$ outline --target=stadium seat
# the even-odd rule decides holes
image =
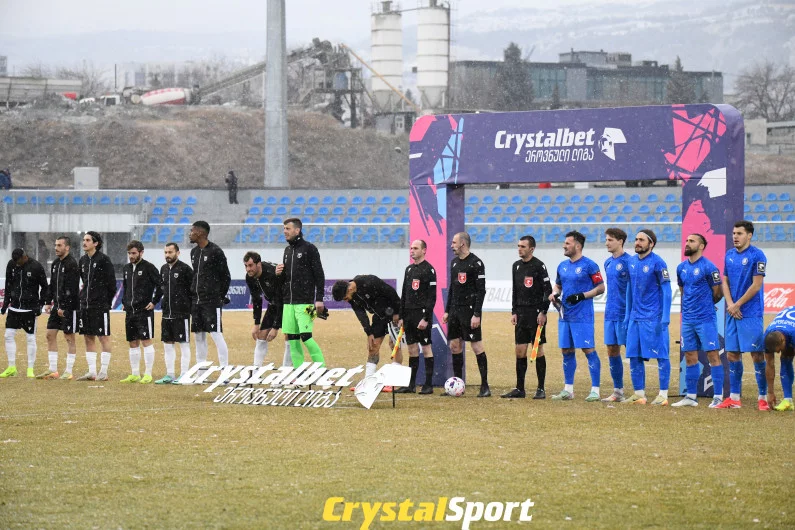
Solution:
[[[337,216],[330,216],[328,219],[328,223],[339,223],[340,221],[339,217]]]
[[[765,214],[761,214],[756,217],[756,221],[768,221],[768,216]]]
[[[164,212],[163,208],[159,206],[156,206],[152,209],[151,214],[154,215],[162,215],[165,213]]]
[[[781,211],[786,213],[787,212],[791,212],[795,211],[795,208],[792,203],[788,203],[783,206]]]
[[[261,205],[265,204],[265,201],[264,197],[260,196],[255,196],[253,200],[253,205]]]
[[[470,205],[466,205],[464,211],[465,215],[468,216],[473,215],[474,213],[474,208]]]
[[[762,197],[761,193],[756,192],[751,195],[751,199],[749,199],[753,202],[757,202],[762,201]]]
[[[578,195],[572,195],[570,198],[569,203],[572,204],[577,204],[581,203],[582,200],[580,196]]]
[[[753,210],[754,213],[762,213],[766,211],[765,205],[761,203],[757,203]]]
[[[409,216],[404,216],[400,218],[400,222],[406,224],[410,222]]]
[[[408,201],[407,201],[406,197],[405,197],[401,195],[401,196],[396,197],[394,202],[395,202],[396,205],[406,205]]]
[[[489,213],[489,208],[486,206],[479,206],[477,210],[477,213],[481,215],[485,215]]]
[[[791,201],[789,192],[783,192],[779,195],[778,200],[781,201]]]
[[[194,211],[192,207],[188,206],[187,206],[185,207],[184,207],[182,212],[184,216],[185,215],[194,215]]]
[[[296,217],[301,215],[303,211],[301,207],[299,206],[292,206],[289,211],[289,215]]]
[[[594,205],[591,211],[593,214],[597,214],[598,215],[602,214],[604,210],[603,209],[602,205],[598,204],[595,204],[597,205]]]
[[[266,216],[263,216],[259,218],[258,222],[261,223],[268,223],[270,222],[270,218]]]
[[[766,201],[770,202],[778,200],[777,199],[777,194],[772,192],[771,192],[766,195]]]
[[[528,215],[532,214],[532,207],[528,205],[524,205],[521,210],[520,213]]]
[[[667,209],[664,205],[661,204],[657,206],[655,210],[655,213],[659,214],[663,214],[666,213]]]
[[[527,221],[526,217],[521,215],[515,217],[513,222],[516,223],[526,223]]]
[[[196,197],[192,196],[188,196],[185,202],[186,205],[193,206],[197,204],[197,200]]]
[[[583,204],[580,204],[577,208],[577,213],[581,215],[585,215],[585,214],[589,213],[589,209],[587,205]]]
[[[648,223],[654,223],[658,222],[658,220],[656,216],[654,215],[647,215],[645,219],[645,222]]]
[[[316,196],[310,196],[307,201],[307,204],[310,205],[318,205],[319,203],[319,198]]]
[[[624,214],[631,214],[635,211],[633,206],[629,204],[625,204],[620,211]]]
[[[333,197],[327,195],[325,196],[324,196],[321,202],[321,204],[326,205],[330,205],[334,203],[334,201]]]
[[[286,215],[287,213],[287,208],[284,206],[278,206],[275,211],[277,215],[282,216]]]
[[[85,199],[85,204],[88,205],[92,205],[97,204],[98,201],[97,200],[94,196],[87,196]],[[36,197],[33,198],[36,199]]]
[[[669,213],[675,214],[677,213],[681,213],[681,206],[678,204],[674,204],[669,207],[668,212]]]
[[[489,223],[496,223],[498,222],[497,217],[492,215],[492,216],[487,217],[486,222]]]
[[[181,197],[179,196],[173,196],[170,202],[171,205],[181,205],[182,203],[183,202]]]
[[[149,204],[153,203],[153,201],[152,197],[147,195],[143,199],[143,203],[145,204]]]
[[[183,224],[190,224],[191,222],[189,218],[187,217],[180,217],[178,223]]]
[[[305,197],[301,196],[300,196],[295,199],[294,204],[302,206],[302,205],[306,204],[306,200]]]
[[[138,197],[134,196],[130,196],[127,203],[129,204],[127,205],[137,205],[139,204],[139,200]]]
[[[371,215],[373,214],[373,210],[371,206],[363,206],[360,211],[361,214],[364,215]]]
[[[111,204],[111,200],[109,196],[102,196],[100,199],[99,204],[102,205],[109,205]]]
[[[74,196],[72,200],[72,204],[75,205],[83,205],[84,203],[84,201],[82,197],[80,196]],[[25,198],[23,197],[19,197],[23,199]],[[19,199],[18,202],[19,204]]]
[[[777,204],[773,203],[769,205],[767,210],[769,214],[770,213],[774,213],[779,212],[779,208]]]
[[[169,215],[178,215],[179,213],[179,209],[177,208],[178,207],[172,206],[168,208],[167,213]]]
[[[175,218],[170,216],[163,218],[163,223],[171,224],[175,223]]]
[[[632,203],[636,203],[640,202],[641,199],[639,195],[637,194],[633,194],[629,197],[628,202]]]
[[[479,199],[477,196],[473,195],[472,195],[468,197],[467,202],[468,204],[475,205],[479,203]]]
[[[639,215],[634,215],[630,218],[630,222],[637,223],[643,222],[642,221],[642,217]]]
[[[530,216],[529,221],[531,223],[541,223],[541,219],[539,216],[535,215],[531,217]]]
[[[381,200],[381,204],[385,205],[389,205],[392,204],[393,201],[391,197],[387,195],[385,196],[383,196]]]
[[[528,205],[529,204],[537,204],[538,202],[538,198],[534,195],[529,195],[526,201]]]
[[[354,206],[351,206],[347,208],[347,212],[345,212],[349,215],[358,215],[359,212],[358,207]]]
[[[669,222],[670,220],[669,216],[665,215],[661,215],[658,219],[658,222]]]
[[[491,213],[496,214],[498,215],[503,213],[503,207],[498,204],[496,205],[494,205],[491,210]]]
[[[609,214],[618,214],[619,212],[618,206],[614,204],[612,204],[608,207],[607,212]]]
[[[278,200],[273,196],[272,195],[267,197],[266,202],[267,205],[274,205],[278,204]]]
[[[148,223],[160,223],[160,217],[155,216],[151,216],[148,221]]]
[[[568,205],[564,208],[563,212],[570,215],[575,213],[575,209],[572,205]]]
[[[584,196],[583,203],[586,204],[592,204],[596,202],[596,200],[594,196],[589,194]]]
[[[616,203],[623,203],[625,202],[625,198],[623,194],[618,194],[613,198],[613,202]]]
[[[643,204],[638,208],[637,212],[640,214],[649,214],[651,210],[650,209],[648,205],[649,204]]]
[[[511,204],[522,204],[523,202],[523,200],[521,196],[517,195],[513,195],[510,200]]]
[[[352,224],[355,222],[352,216],[344,216],[342,220],[343,223]]]
[[[557,195],[555,198],[555,203],[558,204],[562,204],[566,203],[566,197],[562,195]]]
[[[502,195],[498,197],[497,203],[500,204],[504,205],[509,203],[510,201],[508,197],[504,195]]]
[[[539,202],[542,204],[552,204],[552,197],[551,197],[548,195],[542,195],[538,202]]]
[[[776,214],[771,216],[771,221],[783,221],[783,218],[781,214]]]
[[[605,203],[609,203],[610,201],[609,196],[607,195],[604,194],[600,195],[597,201],[598,202],[603,204]]]
[[[388,211],[386,207],[384,206],[379,206],[376,210],[376,214],[381,215],[383,216],[388,215]]]
[[[368,196],[365,201],[365,203],[369,205],[373,205],[377,204],[376,198],[373,196]]]
[[[399,206],[393,206],[390,210],[390,214],[393,215],[397,215],[395,216],[401,215],[408,210],[404,208]]]
[[[271,206],[263,206],[261,209],[261,214],[264,215],[273,215],[274,211],[273,207]]]
[[[383,223],[383,217],[376,215],[377,216],[373,216],[371,222],[374,223]]]
[[[360,196],[354,196],[351,201],[351,204],[354,205],[358,205],[363,204],[364,201],[363,200]]]
[[[279,200],[279,204],[283,205],[287,205],[291,204],[291,200],[290,197],[286,196],[282,196]]]
[[[338,196],[335,202],[335,204],[340,205],[346,205],[348,201],[346,196]]]
[[[572,216],[571,221],[573,223],[579,223],[583,222],[581,216],[575,216]]]
[[[561,209],[559,205],[555,204],[555,205],[550,206],[549,211],[550,214],[557,215],[561,214]]]
[[[602,215],[601,222],[604,223],[611,223],[613,218],[612,217],[608,215],[604,215],[603,217]]]
[[[673,194],[667,194],[665,198],[664,202],[678,202],[680,201],[678,197]]]
[[[539,204],[535,210],[535,213],[541,215],[545,214],[546,212],[546,208],[543,204]]]
[[[481,200],[482,204],[489,204],[489,205],[494,203],[494,200],[492,196],[488,195],[487,195]]]
[[[155,204],[158,205],[167,205],[168,202],[165,196],[158,196],[155,201]]]
[[[505,208],[505,213],[508,214],[513,215],[517,214],[516,206],[510,205]]]

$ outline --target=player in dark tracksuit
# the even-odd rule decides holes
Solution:
[[[221,248],[208,240],[210,225],[204,221],[195,221],[189,234],[189,240],[197,245],[191,249],[191,262],[194,274],[191,287],[192,301],[192,328],[196,342],[196,362],[206,362],[208,353],[207,332],[211,336],[217,348],[219,366],[228,365],[228,347],[222,333],[222,308],[229,300],[227,295],[231,279],[226,257]]]
[[[49,295],[45,310],[49,315],[47,326],[47,335],[50,369],[36,378],[71,380],[76,354],[75,334],[77,330],[77,316],[79,305],[79,290],[80,272],[77,262],[71,253],[71,239],[67,236],[59,236],[55,244],[55,252],[58,259],[54,260],[51,266],[51,274]],[[67,354],[65,371],[59,376],[57,368],[58,357],[57,334],[61,330],[67,343]]]
[[[130,347],[129,353],[131,374],[120,382],[127,383],[140,383],[147,384],[152,382],[152,370],[154,362],[155,350],[152,342],[154,334],[154,308],[162,297],[159,272],[155,266],[143,258],[144,246],[140,241],[134,240],[128,243],[127,250],[129,262],[123,268],[123,288],[122,305],[126,314],[125,319],[126,338]],[[144,376],[140,375],[141,342],[143,346],[145,369]]]
[[[486,291],[485,278],[485,267],[480,258],[470,252],[471,238],[465,231],[454,235],[451,246],[456,257],[451,261],[448,297],[443,318],[444,322],[448,324],[448,341],[452,356],[454,376],[462,378],[464,361],[462,342],[469,341],[476,357],[481,377],[481,385],[478,397],[491,397],[487,374],[487,359],[481,333],[481,313]],[[443,391],[442,396],[448,395]]]
[[[406,267],[402,288],[399,325],[403,327],[409,354],[409,366],[411,370],[411,377],[409,386],[401,388],[397,393],[414,393],[419,362],[419,350],[421,345],[425,366],[425,381],[419,394],[433,394],[432,380],[434,369],[434,360],[431,342],[431,334],[433,319],[433,312],[437,296],[437,285],[435,268],[425,258],[427,251],[427,244],[422,240],[416,240],[411,243],[410,254],[414,263]]]
[[[176,384],[175,369],[176,354],[175,343],[179,344],[180,352],[180,377],[188,371],[191,365],[190,338],[191,290],[193,271],[190,266],[179,260],[180,251],[177,242],[169,242],[164,249],[164,256],[166,263],[160,268],[160,279],[163,296],[161,303],[162,316],[161,323],[161,340],[164,344],[164,353],[167,375],[156,381],[155,384]]]
[[[243,260],[246,272],[246,282],[250,293],[253,312],[254,324],[251,333],[253,338],[256,342],[254,352],[254,366],[262,366],[268,350],[268,343],[274,339],[281,327],[282,315],[282,276],[275,273],[276,264],[268,262],[263,262],[257,252],[249,251],[244,256]],[[292,360],[290,356],[289,343],[286,341],[283,365],[292,366]],[[267,308],[263,316],[263,296],[268,303]]]
[[[8,367],[0,376],[5,377],[16,376],[16,348],[15,335],[18,329],[22,329],[26,332],[27,346],[27,377],[35,377],[34,370],[36,355],[36,317],[41,314],[41,308],[46,302],[48,295],[48,288],[46,274],[41,264],[37,261],[27,256],[22,248],[17,248],[12,253],[12,259],[7,263],[6,274],[5,293],[1,313],[5,314],[9,311],[6,321],[5,344],[8,361]]]
[[[515,327],[515,346],[517,387],[500,397],[507,398],[525,398],[524,384],[527,367],[527,355],[528,345],[534,342],[538,326],[542,326],[536,363],[536,369],[538,384],[534,399],[545,399],[545,388],[546,360],[544,356],[543,345],[546,341],[545,334],[546,315],[550,304],[548,298],[552,291],[551,282],[545,264],[533,255],[536,243],[532,236],[522,236],[518,243],[519,259],[512,266],[512,299],[511,322]]]
[[[351,307],[359,320],[367,337],[368,355],[366,366],[365,377],[373,375],[376,371],[379,360],[379,352],[384,338],[389,332],[390,336],[390,342],[394,344],[397,337],[397,324],[399,320],[400,300],[395,289],[378,277],[373,275],[358,275],[349,282],[342,280],[335,283],[332,289],[332,295],[336,301],[344,300],[350,303]],[[395,362],[402,363],[402,356],[399,351],[395,358]],[[368,318],[368,313],[372,314],[372,321]]]

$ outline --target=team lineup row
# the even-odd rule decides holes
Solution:
[[[552,400],[573,400],[577,348],[587,357],[592,386],[586,400],[646,404],[644,360],[657,359],[661,391],[651,404],[667,406],[670,375],[668,330],[672,289],[667,265],[654,251],[657,236],[650,230],[641,230],[635,237],[635,256],[623,252],[627,234],[616,227],[605,231],[605,244],[610,257],[604,262],[605,279],[598,265],[582,254],[586,238],[577,231],[567,233],[554,284],[542,262],[533,256],[536,241],[528,235],[518,241],[519,260],[512,265],[513,292],[511,321],[515,328],[517,386],[503,398],[524,398],[528,347],[534,345],[538,383],[534,398],[545,399],[546,360],[543,349],[547,311],[552,304],[560,312],[558,340],[563,356],[564,387]],[[726,253],[723,273],[702,255],[708,241],[698,233],[685,239],[685,260],[677,268],[677,280],[682,291],[682,346],[686,359],[687,396],[672,406],[697,406],[697,386],[702,370],[697,351],[707,352],[714,389],[723,389],[724,374],[718,351],[717,317],[713,305],[725,297],[727,312],[725,331],[731,393],[724,400],[717,390],[711,408],[740,408],[743,351],[753,356],[759,394],[758,409],[792,410],[792,365],[795,311],[783,310],[767,330],[763,330],[763,281],[767,261],[762,251],[752,245],[753,223],[740,220],[733,229],[733,248]],[[5,343],[9,365],[0,377],[16,376],[16,330],[27,332],[28,377],[71,379],[75,360],[75,332],[84,335],[88,370],[79,380],[106,380],[111,355],[109,313],[117,285],[111,261],[102,252],[101,234],[87,231],[82,240],[83,255],[78,262],[72,257],[69,237],[57,238],[49,285],[42,266],[17,248],[7,266],[3,315],[7,311]],[[221,366],[228,364],[228,350],[222,332],[222,310],[231,279],[224,252],[208,239],[210,224],[198,220],[190,230],[192,268],[180,260],[176,242],[165,245],[165,265],[159,270],[143,258],[143,244],[132,240],[127,247],[129,263],[124,266],[122,303],[132,372],[122,382],[152,383],[154,306],[161,301],[161,330],[167,374],[155,383],[176,383],[176,345],[181,349],[180,375],[191,367],[190,332],[194,333],[197,363],[207,359],[208,333],[216,345]],[[303,346],[313,361],[324,363],[323,353],[312,335],[314,318],[328,316],[322,300],[325,279],[318,249],[303,239],[300,219],[287,219],[283,225],[287,244],[281,264],[264,263],[256,251],[243,256],[254,315],[254,365],[262,366],[270,342],[281,328],[286,338],[283,364],[297,366],[304,360]],[[401,295],[377,276],[363,275],[333,285],[333,299],[349,301],[368,338],[367,377],[375,372],[383,339],[390,332],[392,343],[399,327],[405,330],[412,382],[396,392],[414,393],[421,348],[427,377],[419,393],[433,394],[434,361],[431,346],[432,317],[437,291],[435,270],[426,260],[426,243],[419,239],[411,243],[412,264],[406,268]],[[489,397],[488,366],[480,321],[485,289],[485,265],[470,251],[471,237],[465,231],[454,235],[445,315],[454,376],[463,377],[463,342],[470,342],[481,376],[480,397]],[[604,332],[614,392],[602,400],[600,393],[601,362],[595,350],[593,298],[604,292],[607,285]],[[36,377],[32,370],[36,355],[35,322],[43,307],[48,314],[47,330],[49,370]],[[782,352],[781,378],[784,398],[779,404],[772,390],[776,352]],[[620,346],[626,348],[634,394],[625,397]],[[64,333],[68,349],[64,373],[58,374],[57,331]],[[102,348],[97,372],[97,339]],[[143,346],[144,374],[139,373]],[[269,302],[263,315],[262,298]]]

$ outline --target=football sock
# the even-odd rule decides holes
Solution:
[[[181,355],[180,360],[180,375],[184,374],[190,369],[191,365],[191,359],[190,342],[185,342],[183,343],[178,343],[180,350]]]
[[[743,365],[742,360],[738,361],[729,361],[729,373],[731,398],[736,400],[740,399],[743,371]]]
[[[197,332],[194,334],[196,345],[196,359],[197,363],[206,362],[208,353],[207,337],[206,332]]]
[[[516,358],[516,388],[521,391],[524,391],[525,387],[525,381],[528,363],[527,357]]]
[[[756,379],[759,391],[760,399],[767,394],[767,382],[765,374],[766,362],[764,360],[760,362],[754,362],[754,366]]]
[[[228,351],[228,347],[222,333],[217,331],[215,332],[210,332],[210,335],[217,349],[218,355],[218,359],[219,365],[223,367],[228,365],[228,359],[229,355]]]
[[[377,368],[377,364],[369,362],[367,362],[365,366],[365,377],[368,377],[376,373]]]
[[[463,379],[463,368],[464,360],[463,353],[458,354],[452,354],[452,360],[454,376]]]
[[[723,394],[724,386],[724,368],[722,364],[718,364],[720,365],[710,367],[712,381],[713,383],[713,391],[714,395],[722,398]]]
[[[36,334],[26,334],[26,338],[27,356],[28,362],[27,366],[30,368],[34,366],[37,354],[37,349]]]
[[[795,377],[795,369],[792,357],[789,358],[781,358],[781,365],[780,372],[783,395],[785,399],[792,399],[793,395],[793,380]]]
[[[434,370],[434,356],[424,357],[425,373],[425,385],[432,386],[432,381]]]
[[[106,374],[107,374],[109,368],[109,364],[111,359],[111,353],[102,351],[100,358],[100,372]]]
[[[408,386],[411,388],[416,386],[416,379],[417,373],[419,366],[419,357],[409,357],[408,364],[411,371],[410,381]]]
[[[168,376],[174,377],[175,373],[175,365],[176,355],[175,348],[174,344],[164,343],[164,357],[167,373]]]
[[[644,392],[645,396],[645,366],[642,360],[638,357],[630,357],[630,372],[632,384],[636,394],[641,395],[638,391]]]
[[[686,377],[687,397],[692,399],[696,399],[698,382],[701,370],[700,371],[701,365],[698,363],[691,366],[687,366],[685,372]]]
[[[313,362],[317,362],[321,363],[321,367],[325,367],[325,362],[323,354],[320,347],[313,338],[311,338],[303,343],[307,346],[306,347]]]
[[[16,350],[16,343],[14,338],[16,330],[14,329],[6,329],[4,334],[5,340],[5,346],[7,354],[8,363],[9,367],[15,366]]]
[[[58,352],[48,351],[49,371],[53,372],[57,372],[58,354]]]
[[[481,378],[481,386],[488,386],[488,366],[486,352],[481,353],[476,355],[476,359],[478,367],[480,372]]]
[[[303,350],[300,339],[294,340],[289,340],[289,345],[292,361],[292,366],[296,368],[300,366],[303,362],[304,356]]]
[[[620,355],[608,358],[609,362],[609,367],[611,376],[613,383],[614,389],[619,390],[623,389],[624,385],[623,380],[623,366],[622,359]]]
[[[257,339],[255,344],[254,355],[254,360],[253,362],[254,366],[260,367],[263,366],[265,357],[266,357],[268,349],[268,341],[264,340]]]
[[[155,354],[155,350],[154,345],[144,346],[143,350],[145,367],[145,375],[151,376],[154,362]]]
[[[86,359],[88,367],[88,372],[91,374],[96,375],[97,371],[96,369],[97,353],[92,351],[86,351]]]
[[[538,380],[538,388],[543,389],[545,388],[546,364],[546,356],[542,356],[536,358],[536,372]]]
[[[291,354],[290,342],[285,340],[285,348],[283,358],[283,362],[282,366],[286,366],[288,367],[293,366],[293,362]]]
[[[587,361],[592,384],[592,387],[600,388],[601,362],[596,352],[592,352],[586,354]]]
[[[659,384],[661,391],[668,391],[669,387],[671,368],[670,360],[667,358],[658,358]]]
[[[140,360],[141,356],[140,347],[131,347],[129,350],[129,357],[131,370],[131,374],[136,376],[140,376]]]
[[[577,364],[575,353],[563,353],[563,361],[564,383],[567,385],[573,385]]]
[[[72,373],[72,372],[76,358],[76,354],[70,353],[68,354],[67,354],[65,371],[68,373]]]

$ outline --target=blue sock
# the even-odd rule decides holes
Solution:
[[[754,366],[756,379],[759,391],[759,395],[763,396],[767,395],[767,383],[765,374],[766,360],[761,362],[754,362]]]
[[[793,380],[795,377],[795,369],[793,363],[793,358],[787,358],[789,359],[782,358],[780,372],[783,395],[785,399],[792,399],[793,384]]]
[[[738,361],[729,361],[730,381],[730,392],[734,394],[740,394],[741,392],[742,381],[743,371],[743,365],[742,360]]]
[[[577,364],[575,353],[563,353],[563,361],[564,383],[570,385],[574,384],[574,378],[576,370]]]
[[[671,369],[670,360],[667,358],[658,358],[659,383],[661,391],[667,391],[669,388]]]
[[[601,362],[597,353],[596,352],[592,352],[585,355],[588,362],[589,371],[593,387],[600,387],[601,371]]]
[[[622,360],[620,355],[613,357],[609,357],[610,372],[613,382],[614,388],[621,389],[623,388],[623,365]]]
[[[637,357],[630,357],[630,371],[632,384],[635,391],[639,390],[644,391],[645,389],[645,366],[642,360]]]
[[[698,381],[700,376],[701,370],[701,365],[702,364],[698,363],[691,366],[686,366],[686,376],[687,394],[690,396],[696,396],[698,388]]]
[[[722,364],[710,367],[711,371],[711,375],[713,383],[713,391],[715,396],[723,398],[724,384],[724,368]]]

